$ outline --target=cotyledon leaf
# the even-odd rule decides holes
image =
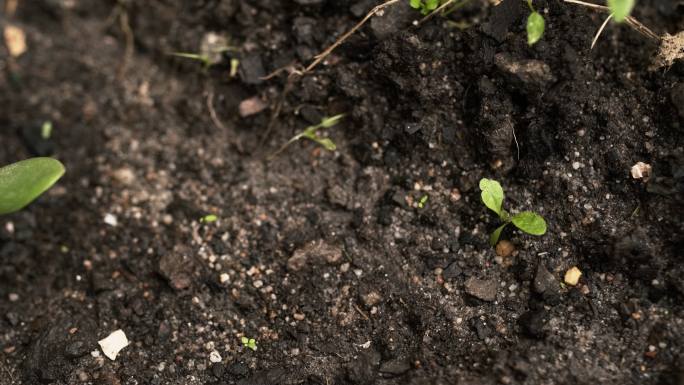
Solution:
[[[37,157],[17,162],[4,167],[0,168],[0,215],[14,212],[19,210],[26,206],[51,187],[64,173],[65,169],[61,162],[53,158],[41,157]]]

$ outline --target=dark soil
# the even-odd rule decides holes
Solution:
[[[261,78],[280,68],[299,68],[357,22],[377,3],[370,0],[201,0],[192,1],[20,0],[16,13],[0,15],[0,26],[10,23],[26,31],[29,50],[17,59],[0,50],[0,164],[51,152],[66,164],[67,174],[51,192],[22,212],[0,218],[0,384],[683,384],[684,370],[684,62],[653,72],[647,70],[658,46],[624,26],[609,25],[592,51],[589,44],[606,14],[558,1],[534,1],[548,22],[541,42],[528,48],[523,25],[528,11],[523,1],[505,0],[496,7],[476,1],[447,18],[434,18],[419,27],[411,22],[421,16],[404,1],[372,20],[307,76]],[[502,181],[508,210],[537,210],[549,223],[549,233],[537,238],[508,229],[502,236],[515,244],[514,255],[499,258],[486,240],[498,221],[480,202],[477,182],[484,176]],[[684,30],[684,4],[677,0],[639,0],[634,16],[658,33]],[[269,163],[268,156],[304,127],[337,113],[347,114],[341,124],[326,131],[339,147],[331,153],[309,141],[298,141]],[[197,61],[169,56],[170,52],[198,52],[203,37],[210,32],[229,37],[232,49],[207,71]],[[113,362],[103,355],[96,341],[121,328],[132,342]],[[257,96],[268,108],[244,119],[238,113],[239,102]],[[648,182],[631,178],[630,169],[638,160],[654,166]],[[562,284],[565,272],[576,265],[583,274],[577,287]],[[34,133],[46,119],[54,123],[53,137],[45,143]],[[241,347],[241,336],[257,339],[257,351]],[[237,77],[229,77],[231,58],[241,60]],[[217,223],[199,222],[209,212],[218,215]]]

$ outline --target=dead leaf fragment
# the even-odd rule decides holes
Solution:
[[[27,49],[26,41],[26,37],[24,31],[17,27],[11,25],[7,25],[4,29],[4,36],[5,42],[11,56],[13,57],[17,57],[23,54]]]
[[[645,182],[647,182],[651,174],[652,170],[652,166],[643,162],[637,162],[631,169],[631,176],[635,179],[641,179]]]
[[[254,96],[254,97],[244,100],[240,103],[239,108],[239,113],[242,118],[247,117],[258,113],[264,110],[267,106],[258,96]]]
[[[665,33],[661,38],[661,43],[658,53],[655,57],[654,60],[649,69],[652,71],[657,70],[663,67],[668,68],[672,66],[677,59],[684,59],[684,31],[680,31],[679,33],[672,35]]]

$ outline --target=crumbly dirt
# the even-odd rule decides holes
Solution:
[[[496,6],[477,0],[446,18],[436,17],[417,27],[419,14],[402,1],[371,21],[314,70],[302,78],[288,77],[353,25],[377,3],[370,0],[202,0],[195,1],[19,0],[16,12],[0,16],[0,26],[15,25],[26,33],[28,50],[17,59],[0,49],[0,164],[36,155],[53,155],[65,163],[68,173],[50,192],[22,212],[0,218],[0,384],[666,384],[684,384],[684,63],[677,61],[668,69],[648,71],[659,46],[624,26],[609,25],[592,51],[590,42],[606,15],[580,6],[542,0],[534,2],[548,22],[541,42],[528,48],[523,27],[528,10],[523,1],[505,0]],[[478,180],[484,176],[502,181],[509,211],[535,210],[547,219],[548,234],[534,238],[508,228],[502,235],[516,247],[511,256],[498,256],[487,240],[498,221],[479,201]],[[634,16],[660,34],[684,31],[684,4],[680,1],[639,0]],[[346,114],[340,124],[324,131],[338,146],[331,153],[310,141],[296,142],[271,161],[268,157],[298,131],[340,112]],[[230,46],[212,67],[168,53],[197,51],[213,34],[227,38]],[[121,328],[131,342],[113,362],[103,355],[96,341]],[[268,108],[241,118],[240,103],[257,96]],[[632,179],[629,168],[640,161],[653,166],[648,181]],[[577,286],[564,284],[565,271],[576,265],[583,273]],[[44,141],[36,130],[48,119],[54,126],[52,138]],[[241,337],[255,338],[257,350],[243,347]],[[231,77],[231,60],[239,60],[239,72]],[[217,222],[201,222],[206,214],[216,214]]]

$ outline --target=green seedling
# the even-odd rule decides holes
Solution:
[[[533,212],[527,211],[511,216],[507,211],[503,209],[504,193],[502,187],[497,181],[484,178],[480,180],[479,186],[481,191],[481,198],[486,207],[495,212],[504,223],[497,228],[490,236],[489,242],[492,246],[496,245],[503,230],[510,222],[523,232],[533,235],[542,235],[546,233],[547,226],[545,220],[539,215]]]
[[[424,15],[426,15],[438,8],[441,2],[440,0],[410,0],[410,6],[415,9],[418,9]]]
[[[534,44],[540,40],[543,35],[545,28],[545,21],[541,14],[537,12],[534,8],[532,4],[532,0],[527,0],[527,3],[531,11],[530,15],[528,17],[526,25],[527,35],[528,39],[528,43],[530,46]]]
[[[624,21],[628,17],[630,16],[631,12],[635,6],[636,0],[607,0],[608,7],[609,7],[615,21],[619,23]]]
[[[257,348],[256,340],[252,338],[242,337],[241,340],[241,342],[243,346],[252,350],[256,352]]]
[[[183,52],[173,52],[168,55],[184,58],[190,59],[198,61],[202,63],[204,69],[208,69],[214,65],[218,64],[220,61],[220,56],[217,56],[217,54],[221,54],[225,52],[232,51],[238,51],[238,47],[228,46],[224,46],[212,50],[205,54],[201,53]],[[231,63],[232,66],[232,60]]]
[[[423,15],[427,15],[439,9],[442,16],[447,16],[453,12],[465,6],[470,0],[409,0],[409,3],[412,8],[419,10]]]
[[[50,138],[52,134],[53,126],[51,121],[46,121],[42,124],[41,129],[41,137],[46,140]]]
[[[193,53],[181,52],[175,52],[170,54],[170,55],[178,57],[190,59],[198,61],[202,63],[204,68],[207,69],[216,63],[212,62],[208,55],[197,54]]]
[[[239,59],[233,58],[230,61],[230,67],[229,76],[230,78],[234,78],[237,76],[240,63]]]
[[[205,216],[200,219],[200,223],[212,223],[217,221],[218,219],[218,217],[217,216],[213,214],[210,214]]]
[[[418,203],[418,208],[423,209],[425,205],[427,202],[429,198],[430,197],[426,194],[421,197]]]
[[[322,128],[329,128],[335,126],[344,116],[344,114],[340,114],[335,116],[323,118],[319,124],[307,127],[305,130],[294,136],[269,158],[273,159],[293,143],[301,139],[305,138],[313,141],[324,147],[327,151],[335,151],[337,147],[333,141],[330,138],[318,136],[318,131]]]
[[[25,207],[47,190],[64,174],[65,170],[64,166],[58,161],[52,158],[40,157],[25,160],[14,163],[4,167],[0,168],[0,215],[15,212]]]

